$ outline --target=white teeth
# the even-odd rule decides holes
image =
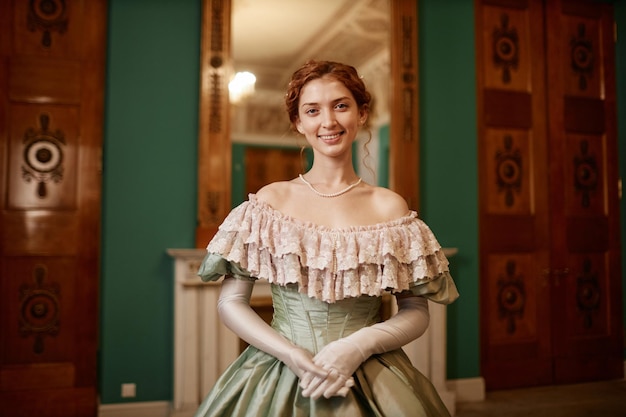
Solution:
[[[338,138],[341,135],[339,134],[336,134],[332,135],[321,135],[318,137],[322,140],[330,140]]]

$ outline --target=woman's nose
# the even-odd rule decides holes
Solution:
[[[335,113],[329,110],[327,110],[322,112],[322,127],[327,128],[334,126],[336,123]]]

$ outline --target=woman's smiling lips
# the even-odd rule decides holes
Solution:
[[[323,141],[327,143],[336,141],[337,140],[342,136],[344,132],[342,131],[343,132],[333,133],[335,134],[318,135],[318,138]]]

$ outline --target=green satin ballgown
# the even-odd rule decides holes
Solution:
[[[204,281],[215,280],[226,274],[240,279],[261,278],[270,281],[274,311],[272,327],[291,341],[315,354],[328,343],[379,321],[382,295],[385,291],[396,292],[409,291],[441,303],[449,303],[458,297],[443,251],[428,227],[412,213],[401,219],[377,225],[335,230],[302,222],[283,215],[250,195],[250,199],[231,212],[208,247],[208,253],[198,273]],[[287,366],[271,355],[249,346],[220,377],[197,410],[195,417],[260,417],[351,416],[395,417],[450,416],[430,381],[415,368],[401,349],[372,356],[357,369],[353,376],[355,383],[346,397],[321,398],[316,400],[302,396],[297,377]]]

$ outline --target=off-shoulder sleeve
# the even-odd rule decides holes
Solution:
[[[456,300],[459,296],[458,290],[448,270],[429,280],[418,281],[413,285],[411,285],[409,291],[416,295],[425,297],[434,302],[442,304],[449,304]]]
[[[219,280],[223,276],[231,276],[240,279],[255,279],[250,276],[249,272],[245,270],[236,262],[229,261],[217,254],[213,253],[207,253],[199,267],[198,274],[202,280],[206,282]]]
[[[448,262],[441,247],[428,227],[414,212],[400,219],[375,225],[336,229],[327,228],[288,217],[250,195],[250,199],[231,211],[207,247],[208,254],[201,268],[203,279],[210,280],[225,274],[239,275],[265,279],[272,284],[285,285],[296,283],[301,293],[331,303],[341,299],[363,295],[379,296],[388,291],[394,293],[409,291],[441,303],[450,303],[459,295],[449,273]]]

